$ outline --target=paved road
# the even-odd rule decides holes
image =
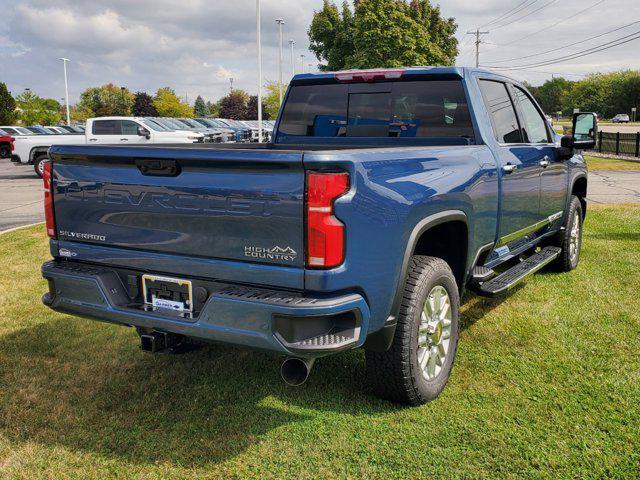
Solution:
[[[618,132],[623,133],[634,133],[640,132],[640,126],[636,125],[632,126],[629,126],[625,124],[619,124],[615,125],[603,125],[599,126],[599,130],[605,132],[609,132],[614,133]]]
[[[16,165],[3,158],[0,162],[0,231],[20,226],[44,221],[44,216],[42,204],[42,182],[36,175],[31,165]]]
[[[640,203],[640,170],[636,171],[630,170],[628,171],[593,171],[589,172],[589,185],[587,198],[590,202],[603,204],[610,203]]]
[[[15,165],[6,160],[0,160],[0,231],[20,226],[44,221],[42,202],[42,182],[35,174],[32,166]],[[640,171],[591,171],[590,176],[588,198],[592,203],[640,203]]]

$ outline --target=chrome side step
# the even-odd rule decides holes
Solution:
[[[538,271],[556,259],[561,254],[561,249],[557,247],[546,247],[513,267],[488,281],[481,284],[477,291],[479,295],[494,297],[506,292],[529,276]]]

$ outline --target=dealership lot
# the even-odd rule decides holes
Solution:
[[[14,165],[4,159],[0,164],[0,231],[2,231],[16,227],[44,221],[44,216],[42,204],[42,181],[35,175],[32,165]]]
[[[44,221],[44,216],[42,206],[42,195],[41,180],[35,176],[32,165],[14,165],[4,160],[0,165],[0,231]],[[628,171],[590,171],[590,177],[588,198],[591,202],[600,204],[625,203],[640,203],[640,170],[630,170]]]

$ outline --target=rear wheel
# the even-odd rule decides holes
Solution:
[[[12,157],[11,156],[11,150],[9,146],[7,145],[3,145],[1,146],[0,147],[0,159],[4,159]]]
[[[448,264],[438,257],[414,256],[411,261],[411,265],[404,291],[397,325],[393,341],[389,350],[383,353],[366,351],[367,380],[374,393],[382,398],[411,405],[419,405],[435,399],[444,388],[450,375],[457,347],[458,336],[459,296],[456,280]]]
[[[41,154],[35,157],[33,165],[34,165],[34,169],[37,175],[41,178],[43,177],[44,171],[44,164],[48,159],[48,157],[46,153],[45,154]]]

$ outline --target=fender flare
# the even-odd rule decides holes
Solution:
[[[588,176],[585,172],[581,172],[574,175],[571,179],[568,186],[567,197],[566,203],[564,211],[567,212],[569,207],[569,204],[571,200],[572,193],[576,184],[578,180],[584,179],[588,184]],[[583,217],[586,217],[587,210],[586,209],[586,197],[582,199],[583,207]]]
[[[391,309],[390,315],[381,329],[369,335],[364,345],[365,348],[372,351],[383,352],[389,349],[393,340],[399,312],[403,289],[405,284],[409,268],[409,264],[413,253],[422,234],[432,228],[445,223],[453,221],[463,221],[469,230],[469,224],[467,215],[461,210],[446,210],[441,212],[428,216],[416,224],[410,234],[403,257],[401,269]]]
[[[49,150],[50,146],[35,146],[37,147],[32,147],[29,154],[29,164],[33,164],[35,158],[39,153],[43,153],[47,154]]]

